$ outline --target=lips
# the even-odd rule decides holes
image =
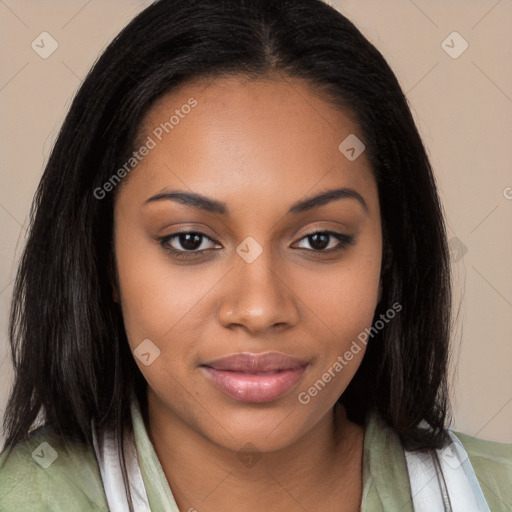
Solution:
[[[296,384],[306,369],[308,362],[304,360],[278,352],[269,352],[261,354],[243,353],[238,353],[204,363],[201,367],[213,384],[221,391],[235,400],[258,403],[272,401],[282,396]]]
[[[283,370],[296,369],[308,363],[298,358],[277,352],[268,352],[259,354],[245,353],[237,353],[205,363],[203,365],[219,370],[223,370],[246,373],[250,373],[273,372]]]

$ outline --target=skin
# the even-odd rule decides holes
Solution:
[[[128,339],[133,352],[144,339],[150,339],[161,353],[148,367],[135,359],[148,384],[148,432],[180,510],[214,511],[359,510],[362,490],[362,457],[364,429],[348,420],[342,407],[334,405],[356,372],[365,352],[364,348],[306,405],[299,403],[297,395],[311,387],[351,345],[359,333],[370,326],[380,295],[382,236],[377,186],[366,153],[350,162],[337,147],[350,133],[364,139],[352,116],[337,109],[301,81],[276,75],[254,80],[232,77],[189,83],[159,99],[146,115],[140,133],[142,140],[193,96],[199,104],[172,129],[123,181],[115,201],[114,228],[117,280],[114,293],[122,308]],[[245,403],[232,399],[215,388],[198,365],[235,352],[264,352],[274,350],[305,359],[310,363],[298,383],[284,395],[268,403]],[[181,229],[205,233],[199,249],[211,249],[192,259],[182,260],[166,251],[158,240]],[[226,203],[231,213],[227,217],[169,200],[145,201],[171,189],[197,193]],[[354,189],[364,198],[367,210],[354,198],[338,199],[300,214],[286,214],[293,203],[339,187]],[[328,230],[354,237],[354,243],[332,254],[322,254],[307,235]],[[250,235],[262,247],[262,253],[250,264],[240,257],[235,249]],[[246,442],[256,446],[256,464],[247,464],[237,455]],[[178,237],[167,244],[185,251]],[[328,238],[328,248],[340,246],[337,238]]]

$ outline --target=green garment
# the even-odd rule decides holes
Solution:
[[[43,426],[33,432],[29,440],[20,443],[11,451],[6,450],[0,456],[0,512],[38,512],[43,511],[62,512],[97,511],[108,512],[108,506],[94,450],[77,445],[63,444],[49,426]],[[395,432],[390,428],[374,413],[369,413],[366,419],[363,462],[363,494],[361,512],[413,512],[406,463],[401,444]],[[512,511],[512,445],[487,441],[457,433],[467,452],[489,506],[492,512]],[[179,512],[166,478],[148,435],[139,408],[133,408],[132,414],[139,464],[152,511]],[[37,461],[46,466],[57,453],[57,458],[45,469]],[[40,446],[45,441],[51,448],[46,445]],[[200,503],[195,507],[200,511]]]

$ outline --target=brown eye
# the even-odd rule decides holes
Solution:
[[[310,247],[311,248],[303,247],[298,248],[319,252],[330,252],[340,250],[354,243],[354,237],[340,233],[329,231],[317,231],[307,235],[300,240],[302,241],[306,240]]]
[[[180,232],[169,235],[160,239],[159,241],[161,246],[169,253],[175,254],[178,257],[200,257],[201,253],[214,248],[210,245],[216,243],[204,233],[191,231],[189,232]]]
[[[176,239],[183,249],[189,251],[194,251],[200,247],[202,242],[202,235],[195,233],[182,233],[177,235]]]

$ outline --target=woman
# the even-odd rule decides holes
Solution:
[[[507,510],[511,503],[511,448],[449,431],[446,374],[451,305],[448,254],[442,212],[428,159],[397,80],[379,52],[338,12],[318,0],[160,0],[138,15],[103,53],[78,92],[51,155],[35,199],[31,231],[16,281],[10,329],[17,378],[5,413],[6,444],[0,460],[1,510],[82,510],[251,511]],[[31,430],[41,412],[45,425]]]

